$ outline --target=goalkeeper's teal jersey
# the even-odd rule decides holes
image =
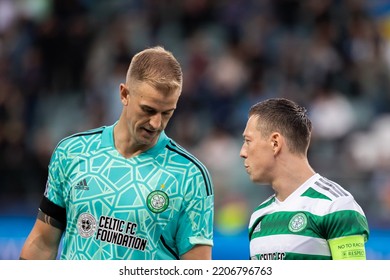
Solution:
[[[250,251],[250,258],[264,260],[289,259],[332,259],[328,241],[346,236],[363,235],[367,241],[369,234],[368,224],[364,213],[351,194],[339,185],[319,175],[315,174],[284,201],[278,201],[274,195],[258,206],[251,217],[249,225]],[[364,244],[352,244],[357,248],[345,253],[364,254]]]
[[[41,211],[63,222],[66,226],[62,242],[61,259],[135,259],[139,260],[160,259],[176,259],[197,244],[213,246],[213,226],[214,204],[213,185],[208,172],[203,164],[162,132],[156,145],[140,155],[126,159],[114,148],[113,125],[73,135],[61,141],[53,153],[49,166],[49,175],[44,198],[41,204]],[[64,212],[62,219],[59,213]]]

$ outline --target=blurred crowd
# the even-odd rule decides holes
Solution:
[[[125,78],[128,65],[133,54],[148,46],[161,45],[173,52],[183,66],[184,86],[179,106],[167,130],[169,135],[204,162],[210,170],[215,186],[216,226],[222,233],[231,234],[246,228],[249,215],[253,208],[272,193],[268,186],[257,186],[250,182],[239,155],[249,107],[256,102],[271,97],[285,97],[293,99],[306,107],[313,122],[313,136],[309,157],[316,171],[336,181],[351,192],[362,206],[372,227],[390,227],[390,6],[384,1],[340,0],[137,0],[0,0],[0,215],[34,215],[45,187],[47,167],[52,151],[59,140],[75,132],[113,123],[119,116],[121,109],[118,88]]]

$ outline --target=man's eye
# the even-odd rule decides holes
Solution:
[[[148,114],[150,114],[150,115],[155,113],[156,112],[152,109],[146,108],[145,107],[143,111]]]

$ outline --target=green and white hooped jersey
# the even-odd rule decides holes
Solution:
[[[250,253],[250,258],[255,260],[298,259],[332,259],[328,241],[346,236],[363,235],[367,241],[369,234],[368,224],[364,213],[351,194],[339,185],[319,175],[315,174],[286,199],[282,202],[278,201],[274,195],[257,207],[251,217],[249,225]],[[353,244],[363,247],[350,253],[363,252],[364,244]],[[348,250],[343,253],[348,254]]]
[[[61,259],[136,259],[140,260],[159,259],[176,259],[197,244],[213,246],[213,227],[214,205],[213,185],[209,173],[203,164],[162,132],[157,144],[147,151],[135,157],[127,159],[120,155],[114,146],[113,135],[113,125],[73,135],[61,141],[53,153],[49,166],[49,174],[45,194],[40,207],[41,211],[64,223],[66,226],[63,238]]]

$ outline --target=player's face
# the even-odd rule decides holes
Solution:
[[[274,155],[272,147],[272,142],[268,138],[262,136],[260,130],[257,129],[257,124],[258,116],[251,116],[248,120],[246,127],[243,133],[244,141],[240,152],[240,156],[244,159],[244,166],[251,180],[256,183],[271,183],[272,170],[272,166],[274,162]]]
[[[125,98],[122,93],[122,103],[125,104],[126,116],[129,131],[132,138],[136,145],[151,147],[156,143],[160,134],[166,127],[175,110],[180,94],[180,90],[170,94],[163,94],[148,84],[146,83],[139,83],[131,88],[130,91],[126,88],[121,88],[122,91],[127,90],[128,92]]]

